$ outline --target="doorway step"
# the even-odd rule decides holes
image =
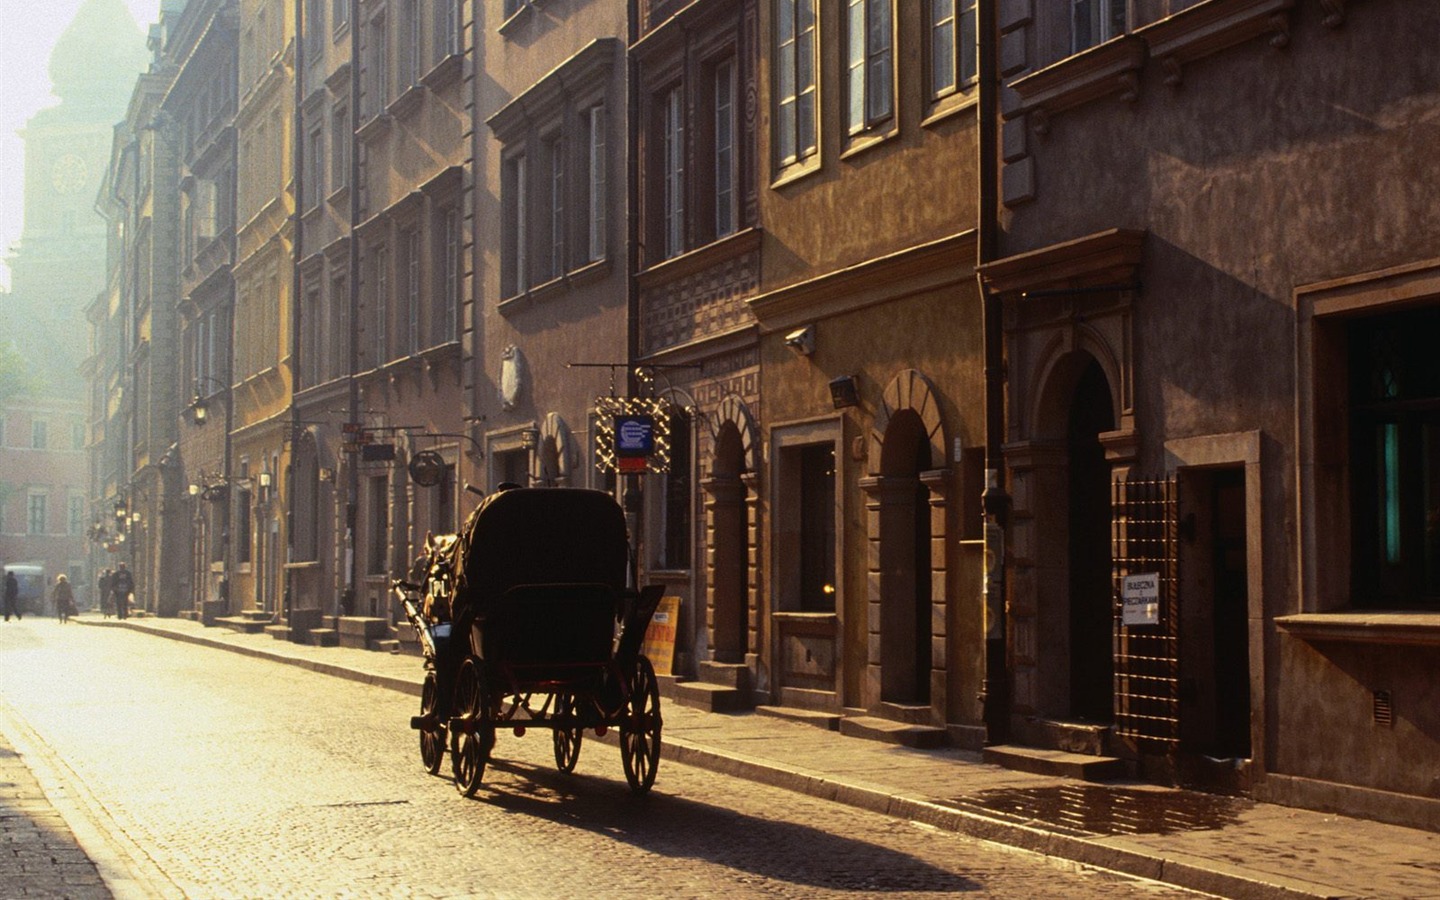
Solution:
[[[250,634],[261,634],[274,622],[274,615],[268,612],[253,610],[246,610],[236,615],[216,618],[215,624],[232,630]]]
[[[762,705],[755,707],[754,712],[759,715],[783,719],[793,722],[810,725],[831,731],[838,731],[841,716],[833,712],[795,707]]]
[[[995,745],[983,749],[983,757],[986,762],[1021,771],[1092,781],[1101,781],[1127,776],[1125,760],[1108,755],[1109,726],[1093,723],[1038,719],[1029,719],[1016,731],[1023,744]]]
[[[877,717],[860,715],[843,717],[839,723],[839,731],[843,735],[893,743],[915,749],[935,749],[949,745],[948,732],[944,728]]]
[[[747,665],[703,661],[698,664],[698,679],[689,681],[676,680],[673,684],[671,698],[682,706],[715,713],[747,711],[755,706],[750,688],[750,673]]]

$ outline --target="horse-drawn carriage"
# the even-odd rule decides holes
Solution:
[[[495,745],[497,729],[508,726],[519,737],[532,727],[552,730],[556,767],[568,774],[577,763],[584,731],[617,729],[625,774],[632,791],[644,794],[653,784],[659,759],[662,724],[657,676],[639,648],[662,588],[630,589],[628,539],[623,513],[612,497],[600,491],[529,487],[490,494],[471,515],[460,534],[432,538],[409,578],[395,581],[393,589],[420,637],[426,665],[420,713],[410,723],[420,734],[421,761],[436,774],[448,749],[456,788],[469,797],[477,790]]]

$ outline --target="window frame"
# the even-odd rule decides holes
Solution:
[[[772,157],[775,170],[783,175],[818,164],[820,152],[820,88],[818,75],[819,45],[819,21],[817,0],[775,0],[775,26],[772,48],[773,145]],[[787,78],[794,85],[787,89]]]
[[[891,0],[846,0],[844,25],[846,61],[846,76],[843,81],[846,136],[851,140],[884,129],[895,117],[895,71],[896,19]]]

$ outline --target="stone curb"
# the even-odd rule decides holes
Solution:
[[[1243,900],[1349,900],[1354,896],[1320,884],[1271,874],[1254,874],[1232,864],[1180,854],[1163,856],[1146,847],[1127,847],[1104,840],[1068,835],[948,807],[929,799],[899,794],[882,786],[843,779],[797,766],[783,766],[731,752],[722,752],[679,738],[665,737],[663,743],[668,760],[925,825],[1014,848],[1218,896]],[[144,626],[143,621],[91,620],[83,624],[127,628],[144,633],[304,668],[315,672],[418,696],[422,688],[419,681],[385,676],[269,650],[235,645],[205,637]],[[600,740],[616,744],[618,737],[613,731]]]

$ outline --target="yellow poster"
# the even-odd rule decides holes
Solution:
[[[677,596],[667,596],[662,598],[647,628],[640,652],[649,659],[657,675],[672,675],[673,660],[681,599]]]

